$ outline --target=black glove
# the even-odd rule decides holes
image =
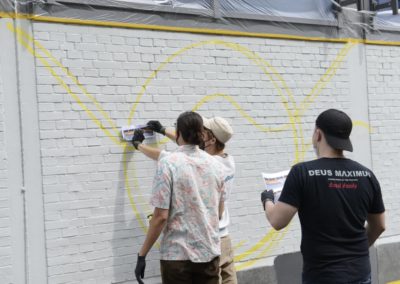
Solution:
[[[268,200],[273,201],[271,202],[275,203],[274,200],[274,195],[273,190],[266,190],[261,193],[261,199],[263,206],[265,212],[265,202]]]
[[[134,131],[134,134],[132,139],[132,143],[136,150],[137,149],[138,149],[139,144],[141,144],[145,138],[143,132],[143,130],[139,129],[138,129]]]
[[[146,265],[145,256],[139,256],[139,253],[138,255],[137,262],[135,270],[136,281],[137,280],[139,284],[144,284],[144,283],[141,279],[145,278],[144,277],[144,274]]]
[[[155,120],[152,120],[147,123],[147,128],[151,129],[152,130],[157,133],[161,133],[159,134],[165,135],[165,131],[166,129],[160,122]]]

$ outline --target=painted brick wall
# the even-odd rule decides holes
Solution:
[[[398,179],[398,170],[400,166],[400,161],[398,151],[400,144],[400,130],[398,126],[400,117],[400,47],[390,47],[368,46],[367,50],[368,60],[368,89],[370,105],[370,122],[373,129],[371,135],[373,166],[384,190],[384,199],[387,211],[387,236],[400,235],[400,212],[399,207],[400,197],[399,190],[400,182]]]
[[[7,184],[7,156],[5,148],[5,138],[4,115],[4,105],[3,82],[1,71],[1,61],[0,64],[0,283],[7,283],[11,282],[12,276],[11,270],[12,262],[11,238],[10,219],[10,211],[9,194]]]
[[[284,170],[296,162],[314,157],[310,143],[316,115],[323,110],[333,106],[346,110],[350,109],[348,70],[345,45],[340,44],[199,35],[150,31],[34,23],[34,37],[43,47],[37,45],[37,81],[43,173],[46,237],[49,283],[97,283],[124,282],[132,279],[137,252],[144,239],[143,217],[153,209],[147,205],[156,163],[118,143],[117,132],[121,125],[144,123],[150,119],[160,119],[165,125],[172,125],[180,112],[195,108],[205,116],[218,115],[227,118],[236,132],[227,150],[235,156],[237,165],[236,185],[229,204],[232,222],[230,229],[237,255],[250,254],[242,260],[260,258],[299,250],[300,233],[297,218],[290,227],[290,232],[276,235],[257,250],[252,247],[272,230],[265,219],[259,200],[259,194],[262,188],[261,172]],[[153,248],[148,258],[146,277],[159,275],[157,248]],[[306,97],[311,98],[311,103],[299,108]],[[323,77],[329,70],[334,71],[333,76]],[[327,84],[317,85],[322,76]],[[174,148],[173,142],[160,147]],[[300,115],[294,116],[295,104]],[[53,58],[44,54],[45,50],[49,51]],[[61,67],[69,68],[69,75]],[[341,51],[345,56],[337,57]]]

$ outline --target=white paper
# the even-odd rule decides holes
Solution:
[[[140,125],[134,126],[136,125],[132,125],[128,126],[124,126],[121,128],[121,132],[123,140],[127,141],[131,141],[133,137],[134,133],[134,131],[138,129],[142,129],[145,139],[146,143],[153,143],[156,141],[156,137],[155,133],[151,130],[146,129],[146,125]]]
[[[273,173],[262,173],[263,181],[264,179],[265,189],[268,190],[273,190],[274,193],[275,203],[279,198],[282,190],[287,176],[289,172],[289,170],[284,170],[286,171],[282,171]]]

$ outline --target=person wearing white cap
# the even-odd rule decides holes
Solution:
[[[220,270],[220,283],[225,284],[236,284],[237,282],[236,272],[234,264],[234,255],[229,234],[228,228],[230,221],[227,203],[233,184],[233,180],[235,173],[235,163],[233,157],[224,152],[225,147],[225,143],[229,141],[233,134],[233,130],[227,121],[220,117],[215,117],[208,119],[203,117],[203,124],[206,132],[204,139],[204,150],[216,159],[223,164],[226,173],[225,184],[225,192],[226,196],[225,201],[224,211],[219,223],[221,243]]]
[[[224,211],[219,223],[219,233],[221,240],[220,273],[220,284],[237,284],[237,278],[234,263],[234,255],[229,234],[228,228],[230,221],[227,204],[226,203],[229,198],[229,194],[232,188],[235,171],[235,163],[233,157],[224,152],[225,145],[231,138],[233,134],[233,129],[225,119],[221,117],[213,117],[209,119],[203,117],[203,121],[204,131],[203,135],[204,143],[202,149],[219,161],[224,168],[225,176],[225,198]],[[137,149],[147,156],[154,160],[160,160],[164,155],[168,155],[167,151],[145,145],[139,140],[132,142]],[[165,127],[158,121],[149,121],[147,125],[149,129],[166,136],[172,140],[176,141],[175,129]]]

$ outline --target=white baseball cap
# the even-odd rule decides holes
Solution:
[[[233,129],[225,119],[221,117],[215,117],[208,119],[204,117],[202,117],[204,127],[210,130],[216,138],[219,141],[225,144],[232,137],[233,133]]]

